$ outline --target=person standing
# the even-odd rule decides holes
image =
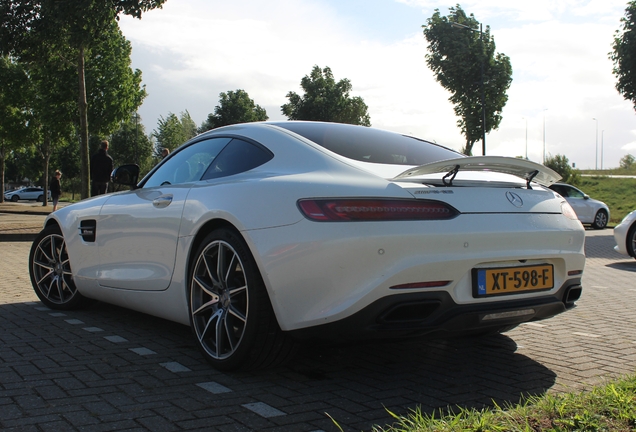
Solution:
[[[109,146],[108,141],[103,140],[100,145],[100,149],[91,157],[91,196],[94,196],[107,193],[111,174],[113,170],[113,158],[107,153]]]
[[[50,187],[53,205],[53,211],[57,211],[56,210],[61,192],[61,186],[60,182],[61,176],[61,172],[58,170],[56,170],[52,179]]]

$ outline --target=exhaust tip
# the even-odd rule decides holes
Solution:
[[[580,286],[576,286],[568,289],[564,297],[564,303],[569,306],[571,305],[579,299],[582,293],[582,287]]]

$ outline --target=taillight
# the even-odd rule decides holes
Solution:
[[[354,198],[346,199],[303,199],[298,201],[298,207],[307,218],[314,221],[385,221],[408,220],[444,220],[453,218],[459,214],[457,210],[443,202],[424,200],[414,200]]]
[[[567,201],[562,201],[561,204],[561,210],[563,215],[572,220],[578,220],[578,218],[575,212],[571,206]]]

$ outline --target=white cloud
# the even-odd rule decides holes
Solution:
[[[384,29],[389,34],[409,34],[399,39],[385,40],[372,30],[363,31],[351,23],[367,16],[344,14],[336,0],[272,0],[265,4],[256,0],[230,2],[194,0],[169,0],[162,9],[148,12],[141,21],[122,16],[121,28],[133,44],[133,66],[142,69],[149,96],[140,111],[148,130],[154,129],[158,116],[188,110],[198,124],[217,106],[219,92],[242,88],[275,119],[285,119],[279,111],[289,91],[301,92],[300,79],[309,73],[314,65],[331,67],[336,79],[348,78],[353,84],[352,96],[362,96],[368,106],[373,126],[416,135],[459,149],[464,143],[446,91],[437,83],[425,63],[426,45],[420,26],[436,7],[447,14],[447,5],[421,0],[400,0],[417,11],[411,21],[403,23],[413,31]],[[613,33],[619,28],[625,5],[623,0],[590,1],[560,0],[517,1],[501,0],[470,0],[463,8],[491,27],[499,51],[511,57],[514,75],[500,128],[487,136],[488,154],[525,155],[527,119],[528,153],[531,159],[541,161],[543,152],[544,122],[547,151],[552,154],[564,154],[580,167],[594,167],[597,162],[594,118],[598,118],[599,140],[603,139],[605,166],[616,166],[628,143],[633,143],[636,123],[632,106],[616,92],[609,59]],[[368,23],[365,28],[374,29],[384,24]]]

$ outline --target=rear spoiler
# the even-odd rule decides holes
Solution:
[[[408,169],[392,179],[393,181],[407,179],[427,174],[440,173],[447,173],[443,178],[444,184],[450,186],[458,171],[490,171],[508,174],[516,176],[525,180],[529,188],[532,181],[540,184],[544,186],[548,186],[560,180],[561,176],[556,172],[546,166],[525,159],[497,156],[470,156],[444,160],[431,163]]]

